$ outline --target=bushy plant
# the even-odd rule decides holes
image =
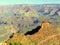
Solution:
[[[10,42],[9,45],[26,45],[24,43],[18,42]]]

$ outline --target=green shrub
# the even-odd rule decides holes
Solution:
[[[26,45],[20,42],[10,42],[9,45]]]

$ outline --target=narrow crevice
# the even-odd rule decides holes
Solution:
[[[32,35],[39,31],[39,30],[41,27],[42,26],[38,26],[34,29],[31,30],[33,31],[29,31],[24,34],[26,35]]]
[[[9,38],[12,38],[14,34],[15,33],[12,33]]]

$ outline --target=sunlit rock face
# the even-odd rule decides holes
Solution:
[[[47,21],[43,21],[42,26],[41,24],[42,28],[48,28],[49,26],[49,22]]]
[[[1,42],[0,45],[9,45],[7,43],[3,42]]]

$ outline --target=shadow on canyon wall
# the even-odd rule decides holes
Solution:
[[[39,30],[41,27],[42,26],[38,26],[34,29],[31,30],[33,31],[29,31],[24,34],[26,35],[32,35],[39,31]]]

